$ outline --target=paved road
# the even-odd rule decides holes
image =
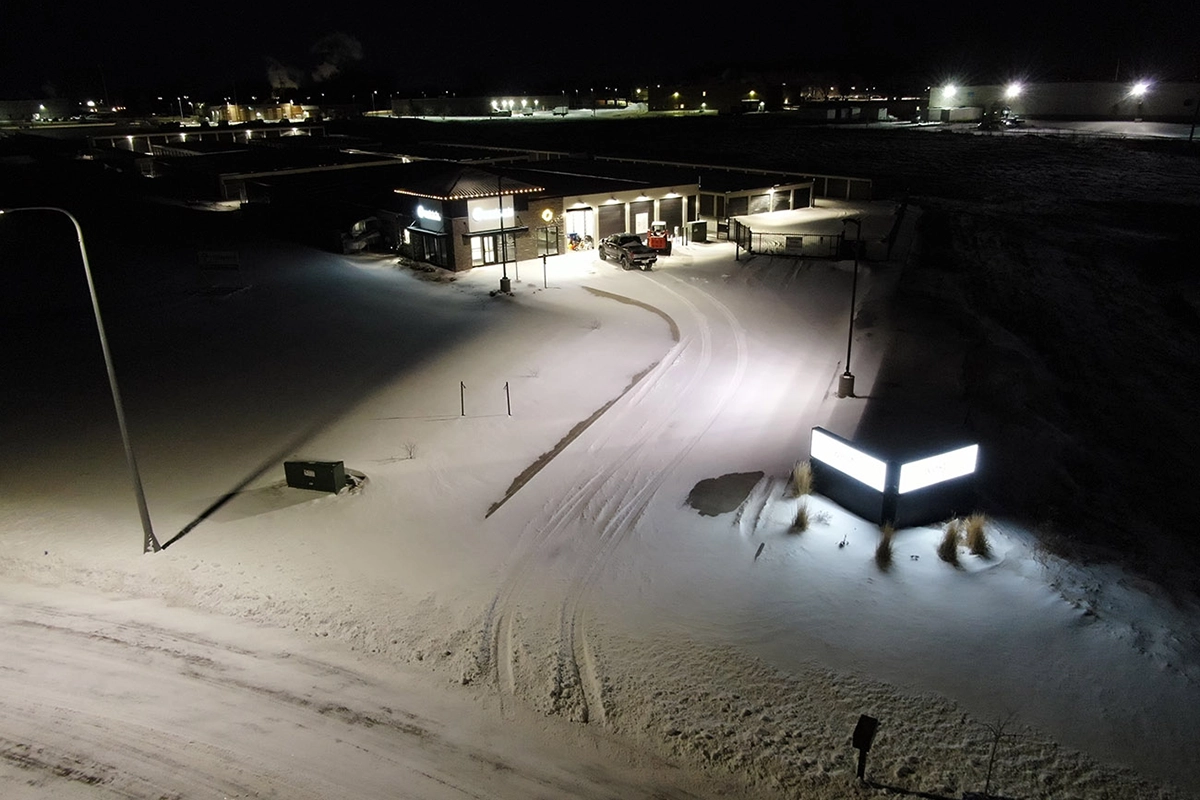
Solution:
[[[677,784],[669,768],[634,756],[584,730],[551,721],[499,714],[420,676],[358,662],[320,641],[142,602],[118,601],[30,587],[0,586],[0,796],[10,800],[31,798],[194,797],[372,798],[697,797]]]

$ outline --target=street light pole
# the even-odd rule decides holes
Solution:
[[[506,267],[507,263],[507,244],[504,225],[504,207],[502,189],[502,176],[497,176],[498,184],[499,220],[502,272],[502,277],[500,283],[500,291],[507,294],[511,293],[511,282],[507,275]]]
[[[79,250],[86,278],[113,401],[144,534],[143,553],[158,552],[162,548],[154,534],[134,453],[129,435],[120,394],[88,258],[80,224],[71,213],[62,208],[45,206],[0,209],[0,215],[18,212],[51,212],[63,214],[69,219],[75,228]]]
[[[856,225],[856,237],[854,241],[854,262],[847,351],[844,373],[839,377],[838,397],[854,397],[854,377],[850,369],[856,301],[856,297],[858,273],[858,254],[861,237],[861,220],[856,218],[844,218],[842,221],[843,225],[852,224]]]

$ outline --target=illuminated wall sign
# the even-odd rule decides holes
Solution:
[[[414,226],[421,229],[436,232],[445,232],[445,221],[441,203],[435,200],[424,199],[416,205],[414,212],[416,219]]]
[[[541,217],[544,222],[549,223],[553,221],[554,217],[554,211],[549,208],[545,208],[541,213]]]
[[[972,445],[904,464],[900,468],[898,493],[903,494],[956,478],[973,474],[976,468],[978,451],[978,445]]]
[[[820,461],[881,492],[885,491],[887,467],[887,463],[856,449],[849,445],[817,429],[813,429],[810,452],[812,458]]]
[[[513,227],[516,223],[516,218],[512,196],[503,196],[503,217],[501,217],[501,201],[496,198],[487,198],[468,201],[468,230],[472,232],[495,230],[501,227],[502,222],[505,227]]]
[[[514,212],[511,207],[507,207],[501,210],[500,208],[477,208],[471,210],[471,219],[480,222],[497,222],[500,218],[502,213],[506,221],[512,220],[514,216]]]

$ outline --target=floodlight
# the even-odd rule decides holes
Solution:
[[[1014,82],[1008,85],[1005,90],[1005,97],[1008,99],[1013,99],[1020,95],[1024,87],[1020,83]]]
[[[1139,81],[1133,85],[1130,91],[1130,94],[1135,97],[1141,98],[1145,95],[1149,88],[1149,82],[1145,81]]]

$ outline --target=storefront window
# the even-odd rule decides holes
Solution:
[[[448,268],[449,260],[445,237],[428,234],[408,229],[405,235],[409,240],[414,260]]]
[[[495,243],[495,238],[492,236],[477,236],[470,239],[471,245],[471,260],[472,266],[478,266],[496,262]]]
[[[515,261],[517,252],[515,235],[510,233],[504,233],[505,247],[502,253],[500,235],[496,234],[470,237],[471,255],[471,266],[478,266],[500,262],[502,256],[505,261]]]
[[[559,230],[558,226],[545,226],[537,230],[537,256],[544,256],[557,255],[559,252]]]

